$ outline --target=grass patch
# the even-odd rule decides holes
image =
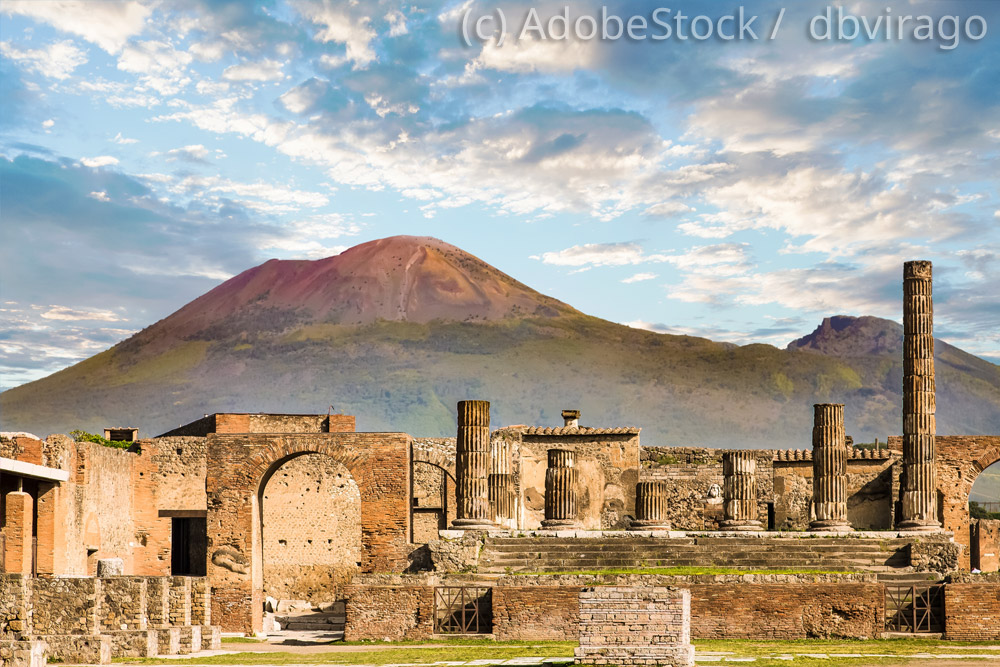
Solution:
[[[825,570],[777,569],[769,569],[753,570],[717,567],[651,567],[649,568],[615,568],[584,570],[571,570],[548,572],[509,572],[511,576],[577,575],[588,576],[645,574],[654,575],[688,576],[709,575],[742,575],[746,574],[797,575],[851,574],[854,572]]]
[[[221,640],[222,643],[262,643],[267,640],[250,637],[222,637]]]
[[[486,639],[483,645],[457,645],[447,641],[432,641],[425,642],[430,645],[443,644],[447,646],[423,647],[410,643],[406,646],[395,646],[385,643],[371,643],[372,651],[356,651],[308,653],[264,652],[246,652],[208,657],[179,660],[154,658],[140,659],[128,658],[114,661],[143,664],[268,665],[301,664],[356,664],[377,665],[407,663],[418,663],[423,664],[444,661],[494,660],[498,663],[512,658],[529,657],[572,657],[576,642],[494,642]]]
[[[812,639],[775,641],[747,640],[692,640],[697,652],[724,652],[728,658],[755,658],[754,667],[774,667],[791,665],[795,667],[858,667],[864,665],[881,665],[932,664],[929,659],[912,657],[922,653],[942,654],[949,653],[962,653],[963,647],[995,646],[997,642],[960,642],[931,639],[892,638],[874,640]],[[809,657],[802,654],[824,654],[831,657]],[[850,654],[861,654],[868,657],[836,657]],[[975,658],[963,658],[963,663],[967,661],[978,662]]]

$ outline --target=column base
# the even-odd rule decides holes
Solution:
[[[901,532],[940,532],[942,529],[940,522],[929,520],[924,520],[912,519],[899,522],[897,529]]]
[[[667,531],[671,530],[671,525],[668,521],[654,520],[640,520],[636,519],[631,521],[629,530],[638,531],[655,531],[659,530],[663,531]]]
[[[839,532],[844,533],[854,531],[849,522],[844,521],[824,520],[818,520],[810,523],[808,530],[810,532]]]
[[[492,530],[497,528],[496,525],[488,520],[482,519],[455,519],[451,525],[451,529],[456,530]]]
[[[579,527],[576,521],[567,519],[546,519],[541,522],[541,528],[546,529],[560,530],[575,529]]]
[[[754,520],[727,520],[720,523],[720,530],[729,531],[762,531],[764,529],[760,521]]]

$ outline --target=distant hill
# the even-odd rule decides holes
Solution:
[[[329,408],[356,415],[361,430],[398,430],[425,436],[454,434],[456,401],[467,398],[490,399],[494,426],[519,423],[558,424],[561,408],[581,408],[583,425],[641,425],[643,444],[745,447],[809,447],[814,402],[846,402],[848,432],[861,442],[901,432],[901,326],[878,318],[833,317],[783,350],[767,345],[737,346],[696,337],[656,334],[591,317],[535,291],[464,251],[431,237],[393,237],[356,246],[335,257],[314,261],[272,260],[243,272],[116,346],[53,375],[0,394],[0,429],[45,433],[131,424],[151,436],[215,411],[322,412]],[[937,341],[939,433],[1000,434],[1000,367]]]

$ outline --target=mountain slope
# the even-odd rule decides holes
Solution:
[[[150,436],[209,413],[226,411],[321,412],[329,408],[357,415],[362,430],[400,430],[419,435],[453,435],[455,403],[466,397],[493,401],[493,424],[529,423],[558,424],[560,408],[581,407],[584,425],[641,425],[646,445],[809,446],[813,402],[845,402],[848,432],[866,441],[900,432],[902,327],[876,318],[829,318],[813,333],[782,350],[766,345],[736,346],[693,337],[657,334],[596,319],[535,291],[454,246],[430,238],[394,237],[354,247],[338,256],[316,261],[270,261],[240,274],[115,347],[49,377],[0,394],[2,429],[47,433],[120,424],[135,425]],[[1000,433],[1000,367],[938,342],[939,433]]]

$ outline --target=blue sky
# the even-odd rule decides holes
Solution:
[[[544,24],[565,7],[572,24],[581,16],[650,16],[660,6],[716,20],[740,6],[711,1],[666,3],[382,2],[72,2],[3,0],[0,4],[0,381],[4,389],[48,374],[97,352],[167,315],[228,277],[270,258],[322,258],[366,240],[397,234],[433,235],[457,245],[525,282],[590,314],[655,330],[783,346],[835,313],[900,318],[901,263],[915,257],[936,262],[937,334],[970,351],[1000,362],[1000,168],[1000,3],[996,0],[858,0],[843,11],[870,20],[929,15],[942,30],[931,39],[900,38],[812,39],[808,26],[828,5],[808,1],[743,3],[746,15],[757,15],[757,40],[587,39],[519,31],[532,10]],[[487,14],[483,39],[464,43],[462,27]],[[951,15],[972,33],[948,40]],[[498,46],[498,8],[511,34]],[[783,7],[782,23],[773,41],[768,36]]]

